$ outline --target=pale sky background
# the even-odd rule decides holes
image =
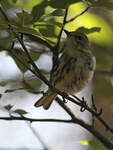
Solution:
[[[78,143],[77,142],[90,140],[91,136],[91,134],[81,127],[77,125],[73,124],[55,123],[50,122],[48,123],[34,122],[33,121],[32,126],[35,130],[37,134],[43,141],[47,147],[51,150],[90,150],[91,148]],[[53,103],[49,110],[43,110],[43,108],[36,108],[33,106],[37,99],[38,101],[38,95],[30,94],[30,93],[23,91],[18,91],[11,93],[4,94],[4,91],[10,87],[14,87],[14,84],[10,85],[5,86],[7,87],[0,87],[0,93],[3,94],[3,95],[0,101],[0,116],[8,116],[8,114],[3,108],[4,105],[10,104],[14,105],[14,109],[18,108],[22,108],[29,112],[28,117],[37,118],[50,118],[69,119],[69,117],[59,105],[55,102],[53,102]],[[8,121],[0,120],[0,150],[4,150],[6,148],[9,150],[16,150],[16,148],[27,148],[24,150],[44,150],[43,146],[30,129],[25,121]],[[22,77],[22,76],[19,70],[12,59],[8,56],[5,55],[5,53],[0,53],[0,81],[7,79],[13,79],[17,80],[16,84],[15,85],[17,86]],[[92,122],[91,121],[91,115],[87,112],[80,112],[80,107],[73,105],[70,101],[66,104],[77,114],[88,123]],[[86,99],[90,99],[88,103],[90,106],[91,102],[91,93],[92,89],[90,84],[80,93],[76,95],[82,98],[82,94]],[[38,63],[41,67],[42,68],[46,68],[50,69],[51,63],[51,59],[47,56],[42,56],[42,57],[38,62]]]

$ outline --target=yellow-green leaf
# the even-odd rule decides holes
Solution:
[[[81,144],[87,146],[89,145],[89,141],[79,141],[78,144]]]

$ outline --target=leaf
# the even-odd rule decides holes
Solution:
[[[61,9],[57,9],[55,10],[50,14],[48,15],[57,16],[64,16],[64,11]]]
[[[27,34],[31,34],[35,36],[40,36],[40,33],[33,29],[28,27],[25,27],[13,26],[17,32],[26,33]]]
[[[15,14],[18,16],[18,17],[21,23],[21,25],[24,25],[32,23],[33,17],[32,15],[25,11],[21,12],[20,14],[20,12]]]
[[[2,98],[2,94],[0,94],[0,100]]]
[[[48,2],[45,0],[43,1],[39,4],[34,7],[33,8],[31,14],[33,17],[33,21],[35,22],[39,20],[41,16],[45,13],[44,10],[45,12],[45,7],[48,6]]]
[[[48,26],[46,25],[50,26],[54,25],[60,27],[61,28],[63,26],[62,23],[54,21],[55,20],[50,20],[48,21],[44,21],[40,22],[42,21],[36,23],[34,26],[35,27]]]
[[[42,50],[41,52],[35,51],[30,51],[30,55],[31,55],[33,61],[36,61],[40,56],[43,52]]]
[[[80,0],[50,0],[49,3],[50,6],[54,8],[62,8],[62,9],[66,8],[70,5],[77,2],[82,1]]]
[[[7,85],[9,83],[5,81],[1,81],[0,84],[0,86],[4,86],[3,87]]]
[[[43,22],[38,22],[38,29],[43,36],[46,37],[52,37],[56,38],[57,37],[55,33],[55,23],[54,19],[49,20],[51,21],[45,22],[47,21]],[[53,23],[54,23],[54,24],[53,25]]]
[[[20,62],[15,58],[18,57],[25,65],[29,67],[30,65],[28,57],[27,57],[25,52],[19,49],[15,49],[12,52],[15,56],[11,55],[11,53],[9,55],[11,55],[17,65],[21,71],[24,73],[25,71],[29,70]],[[16,56],[16,57],[15,56]]]
[[[95,32],[100,32],[101,28],[99,27],[94,27],[89,29],[84,27],[81,27],[76,30],[76,31],[85,33],[86,34],[92,33]]]
[[[5,90],[5,93],[9,93],[14,92],[18,90],[24,90],[24,88],[19,88],[17,89],[9,89]]]
[[[89,141],[79,141],[78,144],[81,144],[87,146],[89,145]]]
[[[12,109],[13,105],[7,104],[9,105],[5,105],[4,108],[9,111]]]
[[[16,114],[23,115],[28,114],[28,112],[26,110],[22,109],[17,109],[12,112],[14,113],[18,113]]]
[[[37,93],[40,89],[40,87],[42,83],[39,79],[35,78],[29,78],[27,79],[25,80],[27,81],[23,81],[23,86],[28,92],[33,93]]]
[[[15,91],[15,89],[9,89],[4,91],[6,92],[4,93],[10,93]]]

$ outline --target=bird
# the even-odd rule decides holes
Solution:
[[[87,36],[83,33],[79,31],[74,31],[70,32],[66,30],[64,30],[67,36],[64,43],[62,54],[58,60],[58,61],[52,70],[51,75],[50,82],[54,87],[62,92],[64,92],[67,94],[71,95],[79,92],[84,88],[86,87],[90,80],[91,81],[92,80],[95,68],[96,68],[96,61],[95,57],[92,53],[91,49],[90,48],[90,44]],[[53,101],[57,95],[57,93],[53,90],[49,88],[46,93],[48,93],[44,95],[33,105],[36,107],[43,106],[44,109],[48,109]]]

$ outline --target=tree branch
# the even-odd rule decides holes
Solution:
[[[54,47],[52,47],[49,43],[42,39],[30,34],[28,34],[22,33],[29,38],[29,39],[42,44],[46,46],[53,52]]]
[[[40,136],[38,132],[37,134],[37,132],[33,127],[30,122],[26,121],[26,123],[29,128],[37,139],[41,144],[43,146],[44,150],[49,150],[46,145],[42,138]]]
[[[63,93],[57,89],[53,87],[50,83],[40,71],[38,67],[36,66],[31,57],[29,54],[29,53],[22,40],[10,24],[9,20],[0,5],[0,10],[4,17],[8,23],[9,26],[9,30],[11,30],[20,43],[31,63],[34,69],[35,70],[33,70],[28,67],[22,62],[23,65],[33,73],[46,84],[53,90],[60,95],[65,99],[67,99],[76,104],[80,106],[86,110],[87,110],[95,116],[107,129],[113,133],[113,129],[109,127],[109,126],[99,115],[99,114],[90,108],[84,103],[83,104],[83,100],[82,100],[77,97],[75,97],[77,100],[74,99],[69,96],[65,93]],[[105,146],[111,150],[113,149],[113,145],[108,139],[104,137],[96,130],[91,126],[87,124],[82,120],[75,116],[75,114],[66,106],[65,106],[63,102],[60,103],[63,105],[61,105],[67,113],[71,116],[72,120],[68,120],[52,119],[35,119],[29,118],[23,117],[25,118],[15,117],[0,117],[0,119],[9,120],[27,120],[32,122],[33,121],[42,121],[47,122],[45,121],[60,122],[76,123],[80,125],[89,131],[101,141]],[[56,44],[58,44],[57,48],[58,50],[59,44],[61,36],[59,33],[59,42]],[[62,27],[61,34],[62,34],[63,29]],[[64,23],[65,24],[66,19],[63,20],[65,20]],[[82,12],[81,16],[83,14]],[[65,15],[67,16],[66,13]],[[18,60],[20,61],[19,58]]]
[[[67,14],[68,12],[68,8],[66,8],[65,11],[63,22],[62,27],[58,36],[58,40],[56,46],[54,47],[53,56],[53,65],[52,70],[56,64],[57,64],[59,52],[59,46],[62,34],[64,27],[66,23]]]
[[[0,120],[8,120],[6,121],[10,120],[9,121],[13,120],[11,121],[16,120],[24,121],[37,122],[52,122],[65,123],[72,123],[72,120],[56,119],[52,119],[54,118],[48,119],[38,119],[26,117],[20,117],[10,116],[8,117],[0,117]]]
[[[59,98],[56,98],[56,100],[61,107],[69,114],[70,117],[71,115],[72,121],[73,123],[78,124],[86,129],[96,137],[104,146],[110,150],[113,150],[113,145],[107,138],[100,134],[100,132],[98,131],[91,125],[86,124],[83,120],[79,119],[78,118],[70,109],[70,108],[65,105]]]
[[[28,69],[40,79],[52,89],[60,95],[65,99],[67,99],[72,102],[80,106],[85,108],[85,110],[89,111],[91,113],[104,125],[107,130],[112,132],[113,134],[113,129],[108,125],[102,117],[98,115],[98,113],[94,111],[90,108],[88,106],[84,105],[81,99],[76,96],[74,97],[79,101],[77,101],[69,96],[65,93],[63,93],[57,89],[53,87],[47,79],[42,75],[40,71],[37,67],[38,66],[34,66],[38,69],[34,69],[36,70],[34,71],[26,65],[16,56],[12,53],[19,62],[20,62]],[[36,72],[37,71],[39,72]]]

